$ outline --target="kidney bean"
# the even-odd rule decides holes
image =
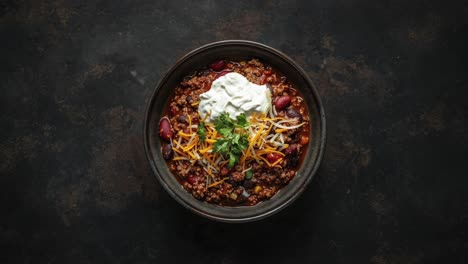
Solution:
[[[169,144],[165,144],[162,148],[162,155],[165,160],[171,160],[173,157],[174,153],[171,145]]]
[[[292,155],[297,153],[298,152],[298,148],[297,144],[291,144],[287,149],[286,147],[285,154],[288,155]]]
[[[187,127],[183,129],[183,133],[188,134],[192,133],[190,132],[192,131],[193,133],[194,129],[191,130],[189,127]]]
[[[292,168],[296,168],[298,166],[299,162],[299,155],[291,155],[289,159],[288,166]]]
[[[209,66],[212,70],[216,71],[220,71],[224,68],[226,64],[224,60],[218,60],[220,61],[216,61],[210,64]]]
[[[292,118],[297,118],[301,123],[303,120],[302,115],[295,110],[296,109],[290,108],[289,108],[286,113],[287,115],[288,116]]]
[[[261,85],[264,85],[267,77],[264,73],[263,75],[260,76],[259,79]]]
[[[194,184],[198,182],[198,177],[194,175],[189,176],[187,178],[187,182],[188,182],[193,185]]]
[[[245,180],[243,184],[244,188],[248,188],[249,189],[254,187],[256,183],[256,180],[255,179],[251,179],[249,180]]]
[[[197,123],[199,120],[199,115],[197,114],[192,114],[191,117],[192,122],[193,122]]]
[[[275,153],[270,153],[266,155],[266,160],[271,164],[272,164],[281,158],[283,157],[279,154]]]
[[[178,115],[180,110],[179,107],[175,106],[177,105],[172,105],[171,104],[170,109],[171,116],[176,116]]]
[[[222,176],[226,176],[230,171],[226,166],[223,166],[220,170],[220,175]]]
[[[229,70],[224,70],[220,72],[216,75],[215,79],[216,79],[227,74],[228,73],[232,71]]]
[[[159,131],[161,138],[162,138],[167,141],[170,141],[171,139],[174,135],[171,125],[168,118],[166,117],[162,117],[159,123]]]
[[[188,123],[187,120],[187,118],[185,114],[184,115],[180,115],[177,119],[178,122],[181,123]]]
[[[197,76],[204,76],[208,75],[210,71],[207,69],[203,70],[202,70],[198,72],[197,71]]]
[[[289,96],[285,95],[277,98],[275,102],[275,107],[278,111],[283,109],[287,107],[291,102],[291,98]]]

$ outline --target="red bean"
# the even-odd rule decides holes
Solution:
[[[177,105],[172,105],[171,104],[170,109],[171,116],[176,116],[178,115],[180,111],[179,107],[175,106]]]
[[[302,115],[300,114],[295,110],[291,108],[289,109],[288,109],[286,113],[288,117],[295,118],[297,118],[301,123],[303,120]]]
[[[172,159],[174,154],[171,144],[165,144],[162,148],[162,155],[165,160],[170,160]]]
[[[223,166],[220,171],[221,176],[225,176],[231,171],[225,166]]]
[[[187,182],[188,182],[193,185],[194,184],[198,182],[198,177],[193,175],[187,177]]]
[[[272,164],[281,158],[283,157],[279,154],[275,153],[270,153],[266,155],[266,160],[271,164]]]
[[[297,144],[292,144],[285,150],[285,154],[288,155],[292,155],[297,153],[298,152],[298,148]]]
[[[289,96],[285,95],[283,96],[278,97],[276,101],[275,102],[275,107],[278,111],[283,109],[287,107],[291,102],[291,98]]]
[[[189,123],[187,121],[187,117],[184,113],[184,115],[180,115],[177,119],[178,122],[181,123],[187,123],[185,124]]]
[[[220,61],[216,61],[210,64],[209,66],[212,70],[217,71],[222,71],[220,70],[224,69],[225,65],[226,65],[224,60],[218,60]]]
[[[168,118],[166,117],[162,117],[159,123],[159,131],[161,138],[162,138],[167,141],[170,141],[171,139],[174,135],[171,125]]]
[[[220,72],[216,75],[215,79],[216,79],[227,74],[228,73],[232,71],[226,70]]]
[[[264,85],[267,77],[264,73],[263,76],[262,74],[259,78],[261,86],[262,85]]]

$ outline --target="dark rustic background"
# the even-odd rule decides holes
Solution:
[[[466,167],[468,152],[467,104],[468,66],[468,10],[462,1],[353,0],[287,1],[78,1],[4,1],[0,2],[0,81],[1,87],[0,176],[0,263],[349,263],[468,263],[468,175]],[[142,123],[145,104],[161,76],[183,54],[203,44],[222,39],[247,39],[264,43],[285,52],[302,65],[318,86],[328,117],[328,145],[321,168],[305,193],[289,208],[264,221],[240,225],[229,225],[205,220],[184,209],[164,191],[151,173],[142,144]]]

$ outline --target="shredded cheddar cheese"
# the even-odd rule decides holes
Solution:
[[[283,117],[273,116],[275,111],[270,111],[267,116],[263,114],[253,114],[249,121],[250,125],[247,130],[249,134],[248,137],[248,148],[243,150],[239,163],[243,171],[242,173],[251,168],[251,162],[257,162],[260,164],[265,164],[270,167],[280,167],[285,155],[282,151],[290,146],[284,142],[284,132],[304,126],[305,122],[298,124],[298,119],[288,119]],[[194,123],[189,114],[188,117],[188,126],[185,132],[180,129],[171,143],[174,151],[173,160],[180,164],[189,161],[193,166],[196,162],[202,167],[207,179],[206,189],[219,185],[229,178],[221,178],[220,170],[229,163],[229,159],[224,158],[221,154],[213,152],[213,146],[216,141],[222,137],[211,123],[204,123],[206,131],[206,137],[202,141],[197,133],[198,128],[198,124]],[[282,156],[272,164],[265,158],[269,154],[274,154]],[[208,113],[201,121],[202,123],[210,113]]]

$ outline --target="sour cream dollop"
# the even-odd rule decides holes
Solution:
[[[267,114],[271,107],[271,95],[270,91],[266,85],[258,85],[249,81],[242,75],[238,73],[232,72],[224,75],[216,79],[212,84],[210,90],[200,95],[200,101],[198,110],[201,118],[203,119],[207,114],[211,113],[206,119],[206,121],[211,123],[224,112],[228,113],[231,118],[234,119],[243,112],[248,119],[253,113],[260,113]]]

